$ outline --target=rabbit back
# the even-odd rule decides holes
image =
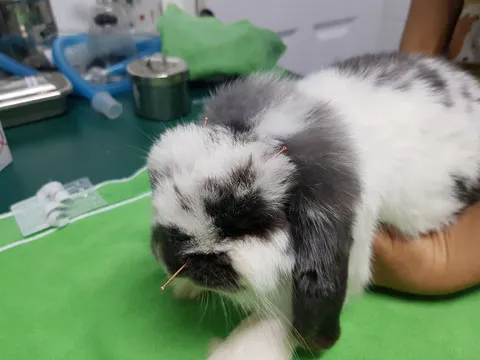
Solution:
[[[480,196],[480,88],[475,78],[443,60],[412,55],[382,54],[362,56],[345,61],[301,80],[298,85],[302,93],[327,103],[334,107],[350,139],[359,164],[358,169],[364,194],[361,206],[369,208],[379,222],[387,223],[408,234],[415,235],[440,228],[449,223],[467,206],[478,200]]]

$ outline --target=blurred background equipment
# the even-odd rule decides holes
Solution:
[[[49,0],[0,0],[0,52],[25,63],[37,68],[49,68],[51,63],[44,53],[51,45],[58,32],[55,20]]]

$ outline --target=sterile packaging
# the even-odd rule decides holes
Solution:
[[[97,191],[88,178],[82,178],[64,185],[59,182],[53,181],[46,184],[40,188],[34,196],[16,203],[11,206],[11,210],[17,224],[22,235],[26,237],[49,228],[63,228],[80,216],[107,204]]]
[[[2,170],[12,162],[12,158],[11,153],[8,146],[5,134],[2,127],[1,122],[0,123],[0,171]]]

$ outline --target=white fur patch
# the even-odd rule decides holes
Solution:
[[[280,287],[280,283],[290,276],[294,265],[294,255],[290,248],[290,242],[289,235],[283,231],[278,231],[265,240],[255,238],[251,238],[240,241],[232,247],[229,253],[233,261],[233,266],[242,276],[248,283],[249,287],[257,294],[264,294],[274,292]]]
[[[217,342],[212,353],[208,358],[208,360],[275,360],[290,360],[293,353],[293,347],[290,343],[290,328],[281,320],[277,318],[261,318],[255,316],[251,316],[243,321],[224,342]]]

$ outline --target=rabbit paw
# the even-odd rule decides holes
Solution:
[[[237,329],[234,330],[226,340],[213,339],[210,344],[209,349],[211,352],[208,357],[208,360],[290,360],[292,356],[293,351],[288,340],[288,329],[279,319],[270,319],[260,320],[251,317],[244,320]]]

